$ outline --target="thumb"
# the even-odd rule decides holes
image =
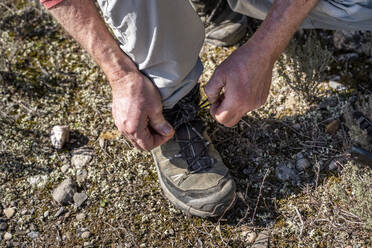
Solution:
[[[215,72],[210,80],[204,88],[205,93],[208,98],[209,102],[213,104],[213,103],[217,102],[220,96],[221,91],[225,84],[224,82],[220,76],[218,76],[219,74]]]
[[[162,113],[160,112],[155,112],[149,115],[150,121],[150,126],[158,133],[164,136],[173,136],[174,132],[174,130],[172,126],[166,121]]]

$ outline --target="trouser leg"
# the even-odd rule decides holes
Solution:
[[[107,23],[112,29],[117,39],[120,43],[120,47],[137,65],[140,71],[147,75],[159,89],[163,102],[164,108],[171,108],[196,85],[203,69],[199,57],[199,53],[204,40],[204,28],[202,22],[193,9],[188,1],[184,0],[98,0],[101,9],[104,17]]]
[[[343,30],[347,29],[354,30],[372,30],[372,0],[320,0],[318,4],[307,18],[302,25],[302,28],[312,29],[315,28],[337,30]],[[259,19],[264,20],[270,9],[274,0],[227,0],[234,11]]]

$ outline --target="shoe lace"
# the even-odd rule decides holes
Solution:
[[[165,114],[166,118],[169,119],[172,125],[176,131],[176,136],[175,141],[180,144],[181,148],[181,152],[173,157],[178,158],[182,158],[186,160],[188,164],[186,174],[191,174],[201,172],[210,169],[216,160],[208,155],[208,147],[210,142],[204,138],[200,132],[193,126],[193,123],[198,122],[202,123],[202,121],[198,114],[201,110],[208,107],[207,100],[198,105],[193,102],[194,100],[187,96],[180,100],[178,104],[172,110],[168,110]],[[177,130],[183,125],[188,131],[192,130],[196,134],[191,138],[181,138],[177,137]],[[199,152],[195,153],[197,149],[194,149],[195,144],[201,144],[202,148]],[[171,118],[167,118],[167,116],[171,116]]]

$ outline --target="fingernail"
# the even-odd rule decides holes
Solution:
[[[171,134],[171,133],[173,129],[168,123],[167,123],[163,125],[161,129],[163,135],[167,135]]]

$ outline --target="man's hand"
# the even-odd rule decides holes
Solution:
[[[118,80],[110,82],[112,87],[113,101],[112,110],[116,125],[120,132],[129,139],[136,148],[144,150],[150,150],[164,143],[174,135],[174,131],[172,127],[164,118],[162,111],[161,97],[160,96],[158,90],[148,78],[139,72],[126,74],[126,75]]]
[[[242,117],[246,113],[259,107],[264,104],[268,96],[271,83],[272,71],[274,63],[278,57],[284,50],[293,35],[303,21],[319,0],[275,0],[270,12],[258,30],[246,44],[237,50],[225,61],[219,66],[205,88],[205,92],[212,104],[211,111],[211,115],[219,122],[229,127],[234,126]]]
[[[265,103],[268,96],[271,83],[272,73],[274,63],[269,56],[265,55],[265,52],[258,49],[253,45],[249,45],[238,49],[217,68],[212,77],[205,88],[205,92],[212,104],[210,111],[212,116],[220,123],[228,127],[234,126],[246,113],[259,107]]]

